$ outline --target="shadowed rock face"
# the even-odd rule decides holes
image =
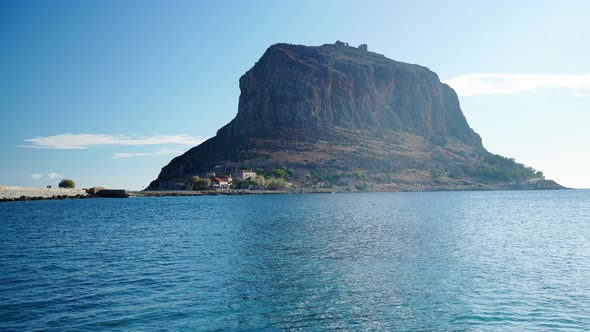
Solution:
[[[284,128],[301,129],[313,129],[335,127],[366,130],[387,129],[420,133],[424,135],[451,136],[473,146],[481,146],[481,139],[469,126],[460,109],[457,95],[448,85],[441,83],[437,75],[425,67],[403,63],[388,59],[379,54],[348,46],[326,45],[315,47],[285,44],[277,44],[270,47],[252,69],[240,78],[241,92],[237,117],[218,131],[218,136],[238,136],[260,131],[271,131]]]
[[[460,108],[458,97],[452,88],[440,82],[437,75],[425,67],[395,61],[367,50],[366,45],[358,48],[339,42],[318,47],[284,44],[270,46],[255,66],[240,78],[240,96],[237,116],[212,138],[172,160],[147,189],[172,189],[189,177],[213,170],[222,172],[240,167],[271,169],[276,167],[294,170],[296,174],[312,173],[336,186],[345,186],[352,173],[372,190],[523,189],[562,188],[558,184],[545,180],[533,170],[506,158],[494,155],[485,150],[478,134],[470,128]]]

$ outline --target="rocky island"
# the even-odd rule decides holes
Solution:
[[[550,180],[546,180],[541,172],[485,150],[479,135],[469,125],[461,110],[458,96],[451,87],[441,82],[437,74],[425,67],[391,60],[380,54],[369,51],[367,45],[356,47],[339,41],[321,46],[278,44],[270,46],[256,64],[239,79],[240,95],[237,115],[231,122],[219,129],[216,136],[172,160],[146,190],[173,190],[181,188],[188,178],[214,171],[226,174],[239,169],[256,169],[260,173],[283,170],[291,187],[308,186],[351,190],[392,191],[521,189],[560,189],[564,187]]]

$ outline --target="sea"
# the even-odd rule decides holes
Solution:
[[[432,192],[404,193],[359,193],[140,198],[37,201],[0,203],[0,331],[445,331],[570,331],[590,329],[590,190],[565,190],[553,191]]]

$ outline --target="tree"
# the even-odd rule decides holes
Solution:
[[[270,190],[281,190],[287,188],[288,186],[287,182],[284,179],[280,178],[268,178],[266,182],[266,188]]]
[[[249,181],[239,178],[235,178],[233,182],[233,187],[236,189],[245,189],[248,187],[247,182]]]
[[[185,183],[185,189],[188,190],[194,190],[194,185],[195,187],[196,182],[200,180],[200,177],[198,176],[191,176]]]
[[[59,188],[68,188],[72,189],[75,188],[75,183],[73,180],[69,179],[62,179],[59,184]]]
[[[211,184],[211,180],[208,178],[203,178],[201,179],[200,179],[195,183],[194,188],[198,190],[207,189]]]
[[[265,185],[266,179],[263,177],[265,176],[257,175],[252,181],[255,186],[259,188],[263,187]]]
[[[210,186],[211,182],[209,178],[201,178],[198,176],[192,176],[188,181],[188,185],[186,186],[190,189],[197,190],[201,190],[206,189]]]

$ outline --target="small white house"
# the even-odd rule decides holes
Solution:
[[[246,179],[252,178],[252,179],[256,177],[256,172],[251,170],[236,170],[232,176],[234,178],[245,180]]]
[[[222,177],[211,177],[210,180],[211,182],[210,187],[216,189],[229,189],[230,184],[228,180],[228,178]]]

